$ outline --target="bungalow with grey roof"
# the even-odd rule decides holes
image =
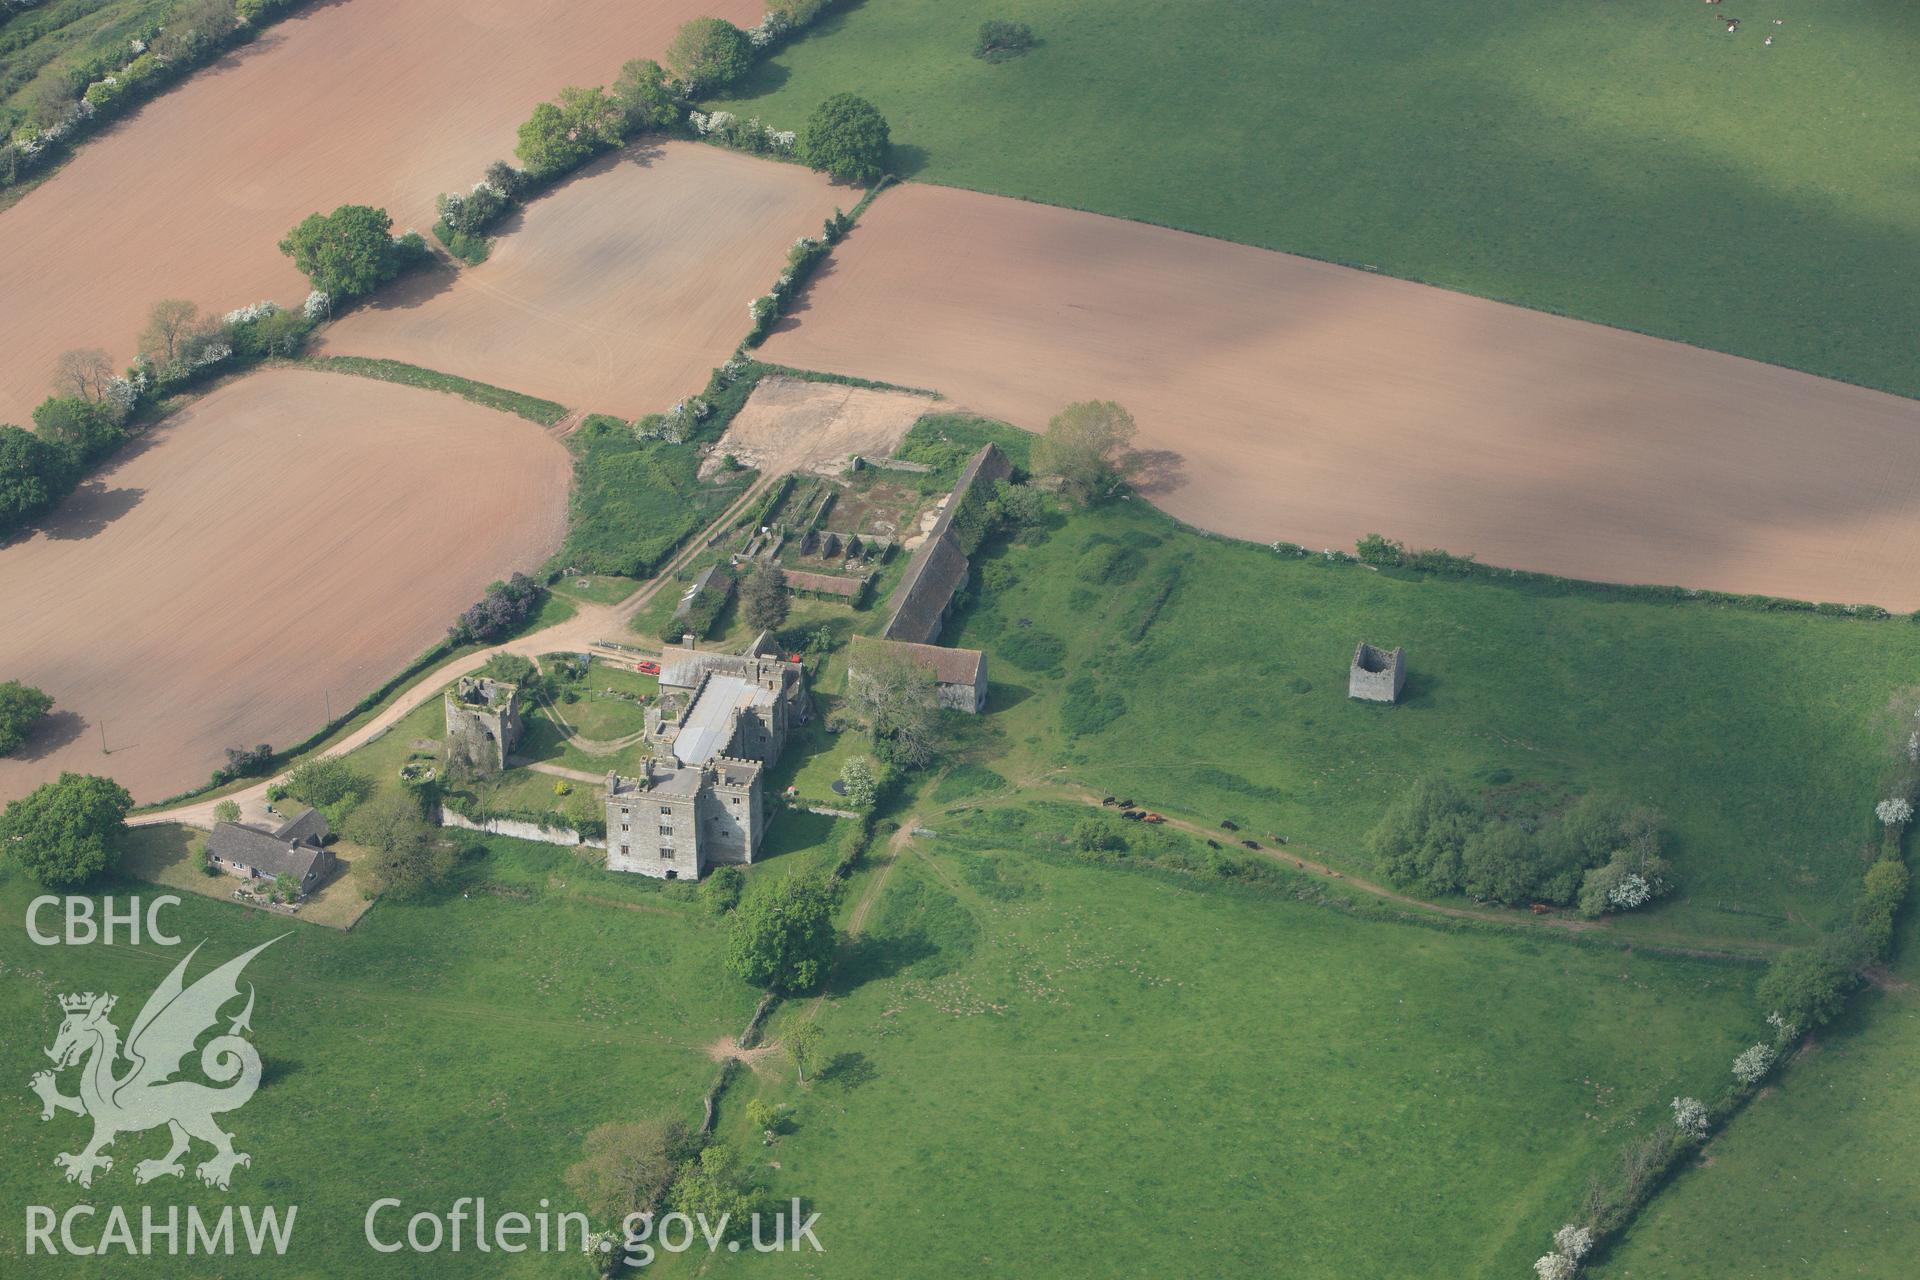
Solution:
[[[284,885],[297,885],[300,896],[310,893],[326,881],[338,864],[335,855],[323,845],[331,832],[325,817],[310,807],[276,828],[229,822],[216,823],[206,842],[207,860],[222,872],[247,880],[272,879]]]

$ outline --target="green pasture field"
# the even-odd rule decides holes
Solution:
[[[1877,836],[1876,792],[1913,724],[1920,627],[1903,618],[1869,621],[1733,608],[1696,601],[1649,603],[1574,584],[1429,577],[1229,542],[1186,531],[1144,502],[1126,501],[1057,518],[1052,530],[976,556],[979,600],[947,629],[944,642],[988,650],[992,700],[971,756],[1023,785],[1074,783],[1211,825],[1230,817],[1264,841],[1277,834],[1350,870],[1369,871],[1364,839],[1391,801],[1421,774],[1438,773],[1524,809],[1592,790],[1655,807],[1666,816],[1680,893],[1662,906],[1613,920],[1615,930],[1799,943],[1850,900]],[[1349,662],[1358,641],[1406,648],[1410,674],[1399,706],[1360,703],[1347,698]],[[1091,718],[1071,719],[1065,693],[1072,680],[1084,678]]]
[[[1669,1276],[1722,1280],[1760,1276],[1894,1277],[1910,1273],[1920,1229],[1920,1204],[1913,1192],[1913,1153],[1920,1144],[1920,1112],[1910,1104],[1920,1086],[1920,920],[1909,907],[1900,956],[1889,980],[1857,998],[1847,1017],[1821,1031],[1724,1134],[1707,1145],[1704,1162],[1684,1172],[1652,1205],[1593,1273],[1597,1280],[1647,1280]]]
[[[42,79],[55,80],[66,68],[103,53],[119,52],[173,8],[176,0],[51,0],[19,12],[8,9],[0,20],[0,134],[10,134],[15,126],[26,120],[35,82]]]
[[[665,1115],[698,1122],[701,1096],[715,1073],[704,1046],[743,1027],[759,994],[722,972],[723,930],[694,903],[595,869],[567,850],[503,840],[468,841],[486,851],[462,864],[454,886],[421,903],[382,901],[349,933],[315,928],[189,895],[164,918],[184,945],[35,947],[20,925],[35,887],[13,872],[0,880],[0,1014],[9,1032],[0,1045],[0,1076],[13,1083],[0,1114],[0,1141],[10,1156],[0,1177],[0,1252],[8,1276],[207,1276],[207,1258],[25,1259],[20,1231],[26,1205],[113,1204],[138,1205],[299,1205],[294,1245],[284,1260],[245,1261],[245,1275],[342,1276],[445,1274],[445,1258],[373,1254],[360,1234],[367,1206],[382,1195],[443,1213],[457,1197],[483,1194],[499,1209],[577,1208],[562,1181],[588,1130],[602,1122]],[[56,1035],[60,993],[109,990],[121,998],[115,1017],[124,1034],[145,998],[193,944],[205,944],[190,977],[284,932],[246,971],[258,992],[252,1027],[266,1067],[259,1096],[222,1120],[254,1162],[236,1173],[230,1194],[203,1188],[192,1175],[135,1188],[133,1163],[165,1152],[165,1133],[126,1134],[112,1148],[116,1164],[87,1191],[63,1182],[52,1157],[82,1145],[89,1126],[70,1114],[44,1124],[26,1083]],[[519,1276],[571,1275],[579,1258],[492,1255],[489,1273]],[[152,889],[126,881],[102,888],[119,896]]]
[[[765,64],[725,108],[794,129],[823,98],[849,90],[873,101],[891,124],[895,170],[904,177],[1093,210],[1348,264],[1920,396],[1910,336],[1920,329],[1920,204],[1914,201],[1910,141],[1920,130],[1911,70],[1920,10],[1899,0],[1816,6],[1761,0],[1739,6],[1740,30],[1727,33],[1721,8],[1656,0],[1579,4],[1486,0],[1382,9],[1327,0],[1022,0],[850,0]],[[1030,23],[1039,47],[997,66],[971,57],[978,26],[989,17]]]
[[[835,1277],[1000,1273],[1064,1277],[1166,1274],[1409,1277],[1522,1275],[1621,1143],[1665,1113],[1670,1096],[1707,1089],[1758,1020],[1747,999],[1749,968],[1369,922],[1262,893],[1148,872],[1082,865],[1061,851],[1043,816],[993,809],[925,816],[940,833],[903,853],[859,941],[846,953],[819,1017],[829,1066],[803,1088],[778,1056],[733,1086],[719,1131],[768,1162],[771,1191],[806,1198]],[[768,1150],[743,1118],[753,1096],[795,1104],[792,1130]],[[722,1257],[712,1274],[783,1275],[778,1261]],[[776,1039],[805,1008],[787,1007],[769,1032]]]
[[[697,478],[699,456],[693,445],[639,440],[618,420],[594,417],[567,441],[575,456],[575,478],[570,510],[570,533],[559,559],[590,574],[649,575],[692,533],[706,525],[742,493],[758,473],[746,470],[729,473],[709,484]]]

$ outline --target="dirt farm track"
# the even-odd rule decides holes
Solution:
[[[0,551],[0,669],[53,695],[57,708],[20,753],[0,760],[0,801],[14,798],[65,769],[112,775],[146,803],[204,782],[230,745],[296,742],[376,688],[440,638],[454,616],[506,570],[535,567],[562,539],[570,459],[562,446],[531,424],[450,396],[352,377],[284,369],[258,373],[218,389],[134,446],[60,508],[50,526]]]
[[[708,14],[751,25],[763,10],[755,0],[337,0],[291,17],[85,145],[60,173],[0,214],[0,422],[25,423],[32,407],[48,394],[54,361],[71,347],[102,347],[120,364],[131,358],[149,305],[164,297],[186,297],[217,313],[267,297],[295,303],[308,287],[276,245],[305,214],[352,202],[386,207],[400,229],[430,226],[436,192],[466,189],[492,159],[511,157],[517,124],[564,85],[608,83],[627,59],[660,54],[682,21]]]
[[[1348,549],[1369,531],[1479,557],[1484,562],[1599,580],[1662,583],[1906,609],[1920,608],[1920,404],[1758,363],[1341,267],[1135,223],[959,190],[909,185],[881,195],[764,350],[774,361],[938,390],[971,409],[1038,430],[1064,402],[1118,399],[1139,419],[1144,491],[1175,516],[1234,537]]]

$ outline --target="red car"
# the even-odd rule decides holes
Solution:
[[[644,660],[636,663],[636,669],[640,674],[659,675],[661,668],[658,662],[650,660]]]

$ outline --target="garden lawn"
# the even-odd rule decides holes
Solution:
[[[829,1067],[804,1089],[779,1057],[729,1091],[720,1131],[779,1168],[767,1175],[776,1196],[805,1196],[835,1277],[1000,1273],[1037,1276],[1244,1275],[1339,1277],[1521,1276],[1621,1144],[1665,1112],[1672,1095],[1706,1090],[1754,1025],[1746,968],[1357,921],[1338,912],[1194,879],[1079,864],[1036,834],[1037,819],[1002,811],[928,816],[941,835],[904,853],[819,1015]],[[795,1103],[794,1130],[768,1152],[746,1128],[743,1104],[756,1095]],[[714,1274],[775,1274],[779,1262],[723,1256]],[[789,1005],[769,1032],[778,1039],[797,1012]]]
[[[1380,10],[1325,0],[1202,0],[1173,7],[1151,0],[875,0],[847,5],[769,61],[726,108],[792,130],[828,95],[849,91],[870,98],[891,124],[895,171],[912,178],[1093,210],[1350,264],[1913,395],[1920,394],[1910,335],[1920,328],[1920,207],[1912,199],[1909,139],[1920,131],[1920,98],[1910,91],[1920,9],[1896,0],[1810,8],[1775,0],[1741,6],[1742,29],[1729,35],[1717,8],[1650,0],[1579,6],[1484,0]],[[1014,18],[1031,24],[1040,46],[998,66],[970,56],[984,19]]]
[[[1920,625],[1730,608],[1696,601],[1649,604],[1603,588],[1413,575],[1213,539],[1184,530],[1142,502],[1124,502],[1070,516],[1036,541],[977,556],[982,598],[943,639],[990,652],[991,702],[972,755],[1020,784],[1075,783],[1212,825],[1230,817],[1264,840],[1274,832],[1349,869],[1370,870],[1364,839],[1390,803],[1422,774],[1444,774],[1521,812],[1551,807],[1572,793],[1594,791],[1656,807],[1666,817],[1680,892],[1671,903],[1615,921],[1619,930],[1801,942],[1852,896],[1878,830],[1872,812],[1878,789],[1913,725]],[[1407,648],[1408,683],[1397,707],[1349,700],[1348,666],[1359,640]]]
[[[1706,1150],[1711,1163],[1685,1171],[1654,1203],[1594,1274],[1596,1280],[1643,1280],[1667,1275],[1712,1280],[1773,1276],[1891,1277],[1910,1274],[1920,1229],[1920,1201],[1913,1192],[1913,1153],[1920,1144],[1920,1112],[1910,1104],[1920,1087],[1920,932],[1910,907],[1901,960],[1889,984],[1857,998],[1846,1019],[1825,1029]]]
[[[402,1276],[452,1273],[412,1254],[375,1255],[363,1241],[360,1224],[370,1202],[385,1195],[442,1213],[458,1196],[485,1195],[496,1211],[577,1208],[562,1180],[587,1131],[602,1122],[671,1115],[697,1124],[713,1066],[701,1047],[744,1026],[758,994],[721,972],[722,930],[695,906],[592,869],[566,850],[487,839],[484,855],[463,864],[454,888],[418,905],[383,899],[351,933],[312,928],[189,895],[164,918],[183,945],[36,948],[18,925],[36,888],[14,874],[0,881],[0,913],[15,924],[0,933],[0,1075],[17,1085],[0,1115],[0,1142],[11,1156],[0,1179],[8,1276],[75,1275],[74,1260],[25,1259],[18,1230],[27,1204],[299,1205],[294,1241],[285,1260],[247,1261],[245,1275]],[[44,1124],[25,1086],[60,1024],[59,993],[104,989],[121,997],[115,1018],[124,1033],[146,997],[192,945],[205,943],[189,977],[282,933],[246,972],[257,988],[253,1038],[266,1064],[260,1095],[222,1121],[254,1161],[236,1173],[231,1194],[208,1190],[192,1178],[135,1189],[132,1164],[165,1151],[165,1134],[124,1135],[114,1146],[115,1167],[88,1191],[62,1182],[52,1158],[83,1143],[88,1126],[69,1114]],[[207,1276],[204,1260],[163,1255],[88,1259],[79,1269],[94,1276]],[[578,1262],[530,1255],[492,1258],[490,1274],[549,1277]],[[108,887],[116,896],[148,889],[129,881]]]

